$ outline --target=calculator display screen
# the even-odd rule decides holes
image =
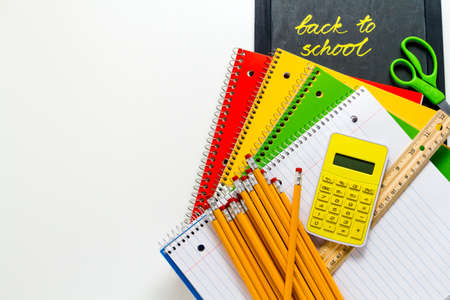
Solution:
[[[348,156],[337,153],[336,152],[334,159],[333,164],[350,169],[361,172],[371,175],[373,172],[375,164],[374,163],[363,160]]]

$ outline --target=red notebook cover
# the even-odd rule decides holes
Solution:
[[[397,87],[379,83],[359,78],[357,78],[357,79],[367,83],[396,95],[400,96],[404,98],[412,101],[418,104],[422,104],[423,96],[421,93],[414,91]]]
[[[216,118],[211,127],[210,137],[205,154],[200,167],[199,177],[194,188],[192,203],[194,208],[190,207],[187,217],[192,221],[198,216],[202,214],[203,210],[207,208],[207,201],[215,192],[221,176],[229,158],[242,127],[246,119],[264,77],[266,71],[270,64],[271,57],[238,48],[233,55],[228,71],[225,84],[222,90],[221,100],[223,99],[222,106],[218,105],[218,110],[215,115]]]

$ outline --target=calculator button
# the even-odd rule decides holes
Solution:
[[[344,206],[349,209],[354,210],[356,206],[356,201],[352,201],[352,200],[347,199],[345,200],[344,201]]]
[[[318,219],[314,218],[312,218],[310,224],[312,227],[321,228],[322,224],[322,221]]]
[[[369,205],[359,204],[357,206],[357,210],[364,213],[369,213],[370,207]]]
[[[343,200],[342,198],[333,196],[331,202],[333,204],[341,206],[343,204]]]
[[[314,215],[312,216],[318,219],[323,219],[325,217],[326,213],[322,211],[316,210],[314,210],[312,215]]]
[[[332,184],[333,183],[333,179],[330,177],[325,175],[323,176],[322,177],[322,181],[325,182]]]
[[[329,204],[327,203],[322,202],[318,201],[317,201],[315,205],[315,208],[321,210],[326,211],[328,208]]]
[[[356,240],[361,240],[362,236],[363,236],[365,224],[363,223],[355,222],[352,227],[351,234],[350,236],[353,238],[358,239]]]
[[[347,182],[343,180],[337,180],[335,184],[341,187],[345,187],[343,188],[347,187]]]
[[[344,208],[343,207],[341,215],[348,218],[352,218],[354,214],[355,213],[351,210]]]
[[[357,200],[358,198],[358,193],[351,191],[349,191],[346,196],[346,198],[354,200]]]
[[[332,205],[331,205],[328,211],[329,212],[337,215],[338,214],[339,214],[341,208],[340,206]]]
[[[368,219],[368,215],[363,213],[357,212],[355,215],[355,220],[363,222],[366,222]]]
[[[318,198],[319,201],[328,202],[330,200],[330,196],[328,194],[320,193],[319,193],[317,198]]]
[[[331,193],[332,191],[332,187],[330,185],[326,184],[322,184],[320,187],[320,191],[327,193]]]
[[[361,187],[360,185],[353,183],[351,184],[350,184],[349,188],[356,191],[359,191]]]
[[[364,195],[365,194],[361,195],[360,200],[361,203],[370,205],[372,202],[373,198],[372,196]]]
[[[327,218],[326,216],[326,221],[332,223],[334,223],[334,225],[337,221],[337,216],[336,216],[332,214],[328,214]]]
[[[363,187],[362,190],[362,192],[370,195],[374,195],[375,191],[373,188],[365,187]]]
[[[336,188],[334,192],[334,194],[335,196],[344,197],[345,193],[345,189],[341,188]]]
[[[326,223],[323,229],[330,232],[334,232],[336,228],[336,226],[332,224],[328,223]]]
[[[339,234],[343,236],[347,236],[349,232],[348,228],[340,227],[338,227],[337,232]]]
[[[347,218],[342,217],[339,219],[339,223],[341,226],[350,227],[351,224],[351,220]]]

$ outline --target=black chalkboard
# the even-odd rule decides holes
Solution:
[[[387,84],[394,84],[389,75],[389,66],[394,59],[402,56],[400,49],[400,43],[405,37],[413,35],[418,36],[428,41],[435,50],[438,58],[438,87],[444,92],[444,76],[441,10],[440,0],[282,0],[255,0],[255,51],[266,54],[278,47],[349,75]],[[424,50],[419,48],[413,50],[421,61],[424,69],[431,73],[432,66],[431,59]],[[425,105],[432,106],[428,101],[424,100]]]

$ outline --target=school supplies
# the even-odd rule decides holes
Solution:
[[[406,149],[389,168],[384,177],[384,178],[373,217],[372,226],[376,224],[411,183],[425,166],[436,151],[450,133],[450,118],[442,111],[438,111],[423,130],[417,135]],[[336,270],[350,254],[353,248],[348,246],[336,245],[330,242],[328,242],[320,247],[321,255],[324,259],[330,272],[335,272]]]
[[[408,59],[401,58],[395,59],[390,66],[390,75],[395,82],[401,86],[410,87],[420,92],[432,102],[435,105],[439,106],[442,110],[448,114],[450,114],[450,105],[445,100],[445,96],[436,86],[438,66],[436,54],[432,47],[423,39],[413,36],[409,36],[402,41],[400,46],[402,51],[407,58]],[[417,57],[407,48],[407,44],[411,44],[414,43],[419,45],[426,49],[432,59],[432,72],[429,74],[425,74],[421,64]],[[395,71],[395,66],[403,65],[410,71],[411,79],[409,80],[403,80],[398,77]]]
[[[289,104],[292,98],[312,71],[308,64],[296,67],[292,64],[297,58],[293,55],[278,49],[275,53],[262,84],[260,89],[238,138],[222,176],[221,182],[226,185],[232,186],[232,176],[239,175],[243,170],[241,165],[245,162],[244,157],[252,149],[259,146],[254,144],[260,140],[263,141],[267,133],[270,132],[273,126]]]
[[[318,288],[325,299],[333,299],[331,298],[341,299],[342,296],[331,276],[322,263],[322,262],[309,237],[306,233],[302,224],[298,226],[300,235],[297,237],[296,248],[297,246],[296,262],[302,270],[302,273],[310,284],[312,290],[317,292]],[[247,155],[246,159],[250,167],[254,168],[249,176],[254,182],[253,186],[258,193],[268,195],[261,198],[266,209],[275,225],[285,244],[288,244],[287,235],[289,228],[289,223],[291,207],[291,203],[282,204],[283,200],[279,196],[278,192],[274,186],[269,184],[264,171],[259,169],[256,164],[253,157]]]
[[[266,53],[279,47],[317,63],[348,75],[390,85],[392,81],[386,67],[396,58],[400,55],[399,43],[407,36],[414,35],[426,40],[436,52],[439,66],[437,87],[445,93],[442,14],[441,9],[441,0],[398,0],[394,2],[389,0],[349,0],[336,2],[335,0],[320,0],[320,6],[317,0],[291,0],[277,1],[255,0],[255,52]],[[425,51],[418,48],[416,52],[423,67],[424,72],[428,74],[432,72],[432,61]],[[423,104],[433,106],[426,98]],[[371,92],[379,101],[378,96]]]
[[[382,179],[387,161],[388,149],[384,146],[367,141],[336,133],[333,133],[330,139],[317,186],[311,211],[307,223],[307,232],[333,242],[359,247],[363,246],[367,239],[367,235]]]
[[[283,149],[299,136],[308,130],[310,126],[319,120],[322,116],[335,107],[352,93],[353,90],[321,69],[316,66],[297,93],[264,142],[255,155],[255,160],[259,166],[263,166],[279,153]]]
[[[225,166],[244,122],[252,105],[257,92],[267,69],[271,61],[270,57],[239,48],[234,50],[225,78],[217,108],[211,128],[203,156],[194,188],[186,216],[188,222],[193,220],[200,215],[207,205],[206,201],[214,194]]]
[[[355,249],[345,262],[334,274],[334,278],[344,297],[348,299],[387,298],[443,298],[447,297],[450,280],[446,274],[450,271],[447,262],[450,258],[447,241],[450,212],[442,208],[447,206],[446,194],[450,187],[449,183],[436,169],[433,165],[427,164],[396,203],[372,230],[365,247]],[[307,220],[320,173],[320,165],[325,156],[327,143],[333,131],[386,145],[389,149],[388,159],[393,162],[402,152],[404,147],[410,143],[409,137],[402,131],[391,117],[365,88],[360,88],[337,107],[324,117],[276,157],[264,168],[269,177],[277,177],[282,183],[282,193],[291,194],[295,177],[289,170],[296,166],[301,165],[304,171],[302,190],[303,197],[300,212],[300,220]]]

